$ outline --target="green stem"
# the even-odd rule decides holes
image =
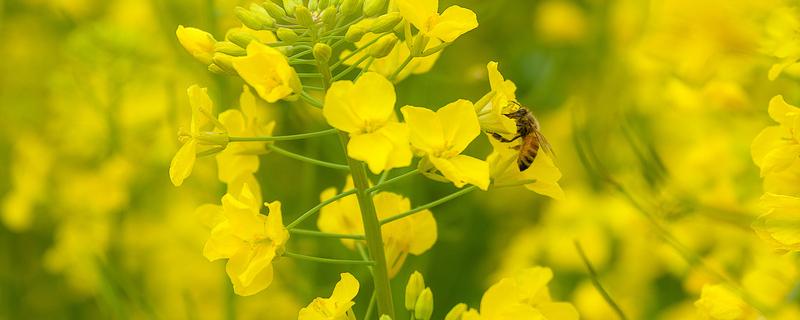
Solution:
[[[394,81],[397,77],[402,71],[406,67],[407,67],[410,62],[414,59],[414,55],[409,55],[405,60],[395,71],[389,78],[390,81]]]
[[[312,230],[296,229],[289,229],[290,234],[304,235],[323,238],[351,239],[358,240],[363,240],[366,238],[362,235],[352,234],[346,234],[330,233]]]
[[[607,292],[599,281],[599,277],[593,267],[580,244],[577,240],[574,240],[574,244],[590,275],[590,279],[595,287],[602,296],[604,300],[608,303],[617,314],[620,319],[625,320],[627,319],[624,313],[617,303],[612,299],[608,292]]]
[[[278,147],[273,144],[268,144],[267,148],[277,153],[290,158],[312,164],[324,167],[340,170],[349,170],[348,166],[343,165],[324,161],[307,157]]]
[[[364,265],[372,265],[376,264],[372,261],[356,260],[341,259],[325,258],[305,255],[289,252],[284,252],[283,255],[284,256],[300,260],[310,261],[315,262],[335,264],[341,264]]]
[[[386,176],[382,175],[378,184],[368,189],[367,192],[373,192],[377,191],[408,177],[414,176],[420,173],[419,169],[415,169],[401,175],[391,179],[384,181]]]
[[[321,131],[299,134],[292,135],[276,136],[266,136],[244,137],[229,137],[229,142],[257,142],[276,141],[299,140],[334,134],[338,133],[338,129],[330,129]]]
[[[392,318],[395,318],[394,307],[392,297],[392,292],[388,272],[381,231],[381,225],[378,219],[372,197],[368,191],[369,185],[366,169],[363,163],[354,159],[347,157],[348,164],[350,168],[362,218],[369,255],[375,262],[372,269],[375,292],[377,301],[379,314],[385,314]],[[344,151],[346,149],[348,136],[345,132],[340,132],[340,141]]]
[[[356,55],[361,52],[365,50],[374,44],[384,36],[387,34],[383,34],[383,35],[377,37],[363,46],[356,49],[347,56],[345,58],[341,59],[332,65],[331,66],[331,70],[332,70],[338,67],[342,64],[349,60]]]
[[[317,108],[322,108],[323,106],[322,102],[313,97],[309,94],[304,91],[300,93],[301,97],[305,101],[311,105]]]
[[[477,186],[470,186],[465,188],[440,199],[418,207],[402,213],[380,220],[381,225],[389,223],[394,221],[414,214],[424,210],[429,209],[459,197],[477,189]]]
[[[367,309],[363,318],[364,320],[368,320],[372,318],[371,317],[374,311],[376,303],[376,296],[374,291],[373,290]]]
[[[340,73],[333,77],[333,81],[336,81],[341,79],[347,75],[350,72],[356,68],[372,56],[366,55],[360,59],[355,63],[349,66],[344,70]]]
[[[329,199],[323,201],[303,214],[285,227],[288,229],[292,229],[325,206],[333,202],[345,197],[356,193],[356,189],[352,189],[341,193]]]

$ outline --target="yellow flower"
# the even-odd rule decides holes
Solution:
[[[222,151],[227,145],[229,139],[224,127],[212,115],[212,102],[207,93],[207,89],[194,85],[187,90],[192,110],[192,118],[189,132],[185,132],[182,128],[178,138],[184,143],[173,158],[170,165],[169,171],[170,179],[175,186],[180,186],[187,177],[191,174],[197,155],[198,151],[205,153],[208,152],[212,153]],[[199,147],[204,147],[199,151]]]
[[[761,197],[761,205],[767,208],[768,212],[760,216],[753,222],[753,227],[757,234],[779,252],[800,251],[800,214],[800,198],[796,197],[768,193]]]
[[[351,309],[354,304],[353,300],[359,292],[359,282],[349,273],[340,274],[341,280],[337,283],[330,297],[331,298],[315,298],[307,307],[303,308],[299,311],[298,320],[354,320],[355,318]]]
[[[505,80],[503,76],[498,70],[498,62],[488,62],[487,68],[491,91],[480,100],[475,106],[481,128],[485,131],[494,133],[511,135],[516,133],[516,121],[504,115],[514,111],[519,107],[514,103],[516,100],[516,86],[511,80]]]
[[[544,40],[557,43],[572,43],[577,42],[585,38],[587,29],[586,16],[579,6],[572,2],[560,0],[551,0],[540,3],[536,10],[536,14],[533,20],[535,24],[535,28],[539,36]]]
[[[411,163],[412,154],[409,146],[408,127],[404,124],[397,122],[394,107],[396,99],[393,85],[381,75],[373,72],[363,74],[355,83],[351,81],[338,81],[334,83],[326,94],[323,114],[329,124],[337,129],[350,133],[350,139],[347,146],[348,156],[354,159],[365,161],[373,173],[378,173],[387,169],[405,167]]]
[[[222,200],[222,207],[224,219],[214,227],[204,249],[204,256],[211,261],[222,259],[229,259],[226,265],[226,271],[233,284],[235,293],[244,296],[256,294],[270,285],[273,277],[272,260],[283,253],[289,234],[282,222],[281,204],[277,201],[266,204],[270,213],[266,216],[259,213],[261,205],[259,197],[253,194],[249,186],[244,185],[238,197],[227,193]]]
[[[180,43],[185,49],[189,53],[199,61],[206,65],[212,64],[212,58],[215,51],[214,46],[216,42],[213,36],[209,33],[199,29],[190,27],[188,29],[179,24],[176,34]]]
[[[468,183],[475,185],[484,190],[488,189],[489,181],[489,167],[486,162],[472,157],[460,154],[480,133],[480,126],[472,103],[465,100],[459,100],[443,107],[435,112],[429,109],[410,106],[405,106],[401,110],[410,129],[410,143],[421,154],[426,156],[426,160],[442,174],[446,180],[453,182],[459,188]],[[428,170],[425,163],[421,163],[423,170],[428,176],[437,179]]]
[[[347,65],[353,65],[360,61],[363,61],[357,66],[362,69],[368,66],[368,71],[376,72],[386,77],[390,77],[403,63],[408,58],[411,53],[408,46],[405,42],[398,42],[393,48],[389,54],[384,57],[373,59],[371,63],[362,59],[369,54],[368,50],[363,50],[351,56],[352,51],[348,50],[343,51],[339,58],[344,59],[350,57],[343,63]],[[440,56],[441,51],[428,56],[415,58],[395,77],[394,82],[399,82],[413,74],[423,74],[430,71]],[[355,43],[356,48],[362,48],[380,36],[380,35],[372,33],[366,33],[361,40]],[[428,42],[426,49],[433,48],[439,44],[438,40]],[[393,34],[388,34],[383,37],[397,37]]]
[[[282,99],[291,100],[296,100],[298,95],[302,90],[302,86],[299,78],[294,68],[289,65],[288,60],[281,52],[276,49],[263,44],[257,41],[252,41],[247,47],[247,55],[244,57],[239,57],[233,58],[233,66],[238,73],[248,84],[254,88],[260,97],[269,102],[272,103]]]
[[[489,140],[495,150],[486,158],[490,168],[491,176],[495,185],[507,185],[519,183],[526,181],[533,181],[524,184],[525,188],[537,193],[559,200],[564,200],[564,193],[558,182],[562,175],[558,167],[555,166],[548,152],[544,152],[541,148],[531,166],[524,171],[520,172],[517,164],[517,160],[519,156],[519,151],[509,147],[509,145],[501,142],[489,136]]]
[[[695,302],[696,308],[709,319],[720,320],[755,319],[753,314],[754,310],[737,296],[722,284],[710,285],[703,285],[701,298]]]
[[[800,154],[800,109],[785,102],[782,96],[779,95],[772,98],[769,104],[769,113],[772,119],[781,125],[766,128],[755,138],[752,144],[751,151],[752,157],[754,161],[761,169],[761,176],[763,177],[775,173],[779,173],[795,165]]]
[[[219,114],[219,121],[227,128],[229,135],[241,137],[262,136],[270,136],[275,126],[275,121],[267,121],[260,116],[256,109],[256,99],[248,87],[244,86],[240,99],[240,110],[232,109]],[[224,150],[216,155],[218,170],[218,176],[220,181],[228,183],[235,177],[243,173],[255,173],[259,167],[259,160],[258,156],[267,152],[265,147],[268,142],[249,142],[231,144]]]
[[[800,28],[800,20],[797,9],[793,7],[780,7],[772,10],[772,14],[766,20],[764,43],[764,49],[770,54],[781,61],[770,67],[768,78],[774,80],[786,69],[800,61],[800,39],[796,31]]]
[[[479,320],[543,319],[563,320],[578,319],[578,313],[571,304],[563,302],[553,302],[546,284],[552,279],[552,272],[549,268],[533,267],[522,271],[514,277],[504,278],[489,288],[482,297],[480,305],[480,312],[473,310],[467,310],[466,306],[456,306],[448,317],[465,320],[470,319]]]
[[[468,9],[455,5],[448,8],[440,14],[438,12],[438,0],[397,0],[396,4],[403,18],[412,24],[424,34],[430,37],[438,39],[444,42],[452,42],[461,35],[473,29],[477,28],[478,24],[476,14]]]
[[[428,209],[407,217],[382,225],[382,235],[390,277],[397,274],[407,258],[408,254],[421,255],[431,248],[438,238],[437,225],[432,213]],[[329,204],[321,209],[317,223],[318,228],[322,231],[331,233],[352,234],[365,234],[356,195],[350,195]],[[373,199],[379,219],[384,219],[411,209],[411,204],[409,199],[397,194],[389,192],[379,192]],[[335,188],[330,188],[323,191],[319,198],[323,201],[331,198],[338,193]],[[351,250],[355,248],[356,240],[342,239],[342,243]],[[352,179],[348,178],[344,190],[349,190],[353,188]]]

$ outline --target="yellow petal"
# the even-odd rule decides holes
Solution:
[[[756,136],[751,145],[751,156],[755,164],[761,167],[764,159],[768,153],[777,148],[786,145],[786,141],[783,138],[786,132],[785,128],[778,126],[772,126],[764,129]]]
[[[340,275],[341,279],[336,285],[330,299],[337,302],[345,302],[353,300],[356,296],[359,290],[359,282],[349,273],[341,273]]]
[[[197,144],[196,140],[192,139],[181,147],[172,159],[169,170],[170,178],[174,186],[180,186],[187,177],[191,174],[196,158],[196,150]]]
[[[480,133],[480,125],[472,103],[466,100],[458,100],[441,108],[436,112],[443,130],[443,135],[450,151],[456,154],[461,153]]]
[[[209,238],[206,242],[203,251],[203,255],[210,261],[226,258],[229,258],[235,255],[242,247],[248,245],[243,241],[234,235],[229,224],[225,220],[213,228]]]
[[[403,18],[412,24],[418,29],[427,32],[429,27],[428,24],[430,17],[438,15],[438,0],[396,0],[397,7]]]
[[[265,243],[257,245],[254,248],[252,254],[246,267],[239,273],[239,280],[244,287],[250,287],[260,274],[266,269],[272,269],[271,264],[276,254],[273,246]]]
[[[216,41],[210,33],[191,27],[187,28],[181,25],[179,25],[176,31],[176,35],[180,43],[184,48],[188,52],[199,61],[206,65],[212,64],[212,57],[215,51],[214,46]]]
[[[519,298],[517,295],[517,287],[511,278],[504,278],[485,291],[480,303],[480,311],[482,316],[488,319],[503,319],[499,317],[508,309],[518,304]]]
[[[410,166],[413,155],[410,148],[409,135],[409,129],[406,123],[390,122],[378,131],[381,134],[391,142],[393,147],[387,161],[386,168],[400,168]]]
[[[364,124],[359,116],[355,114],[354,110],[350,107],[349,94],[355,84],[350,81],[338,81],[333,83],[326,94],[323,109],[323,115],[328,123],[335,128],[350,133],[360,132]]]
[[[260,97],[269,102],[272,103],[282,99],[291,100],[297,99],[295,94],[302,91],[301,83],[295,70],[288,64],[288,60],[281,52],[276,49],[263,44],[257,41],[252,41],[247,48],[247,56],[233,58],[232,62],[233,66],[242,78],[257,91]]]
[[[197,85],[192,85],[187,90],[191,107],[192,107],[192,112],[191,133],[197,133],[201,131],[210,131],[213,127],[210,117],[213,111],[213,104],[207,92],[207,88],[202,88]]]
[[[545,319],[552,319],[575,320],[579,319],[579,315],[577,311],[573,305],[569,303],[560,302],[558,303],[545,303],[538,306],[537,307]]]
[[[745,313],[746,304],[739,298],[722,285],[704,285],[702,291],[701,298],[694,303],[701,313],[712,319],[727,320],[739,319],[743,317]]]
[[[437,38],[446,43],[452,42],[463,34],[478,27],[477,17],[473,11],[459,6],[451,6],[445,10],[439,18],[437,22],[429,33],[430,36]]]
[[[368,125],[373,125],[379,123],[384,123],[394,116],[394,107],[396,99],[394,85],[381,75],[374,72],[367,72],[358,79],[348,94],[350,103],[354,113],[363,121]]]
[[[781,171],[786,169],[794,163],[800,155],[800,146],[796,145],[785,145],[774,149],[767,153],[762,160],[761,167],[761,178],[771,173]]]
[[[563,191],[559,185],[558,182],[562,175],[558,167],[556,167],[549,155],[545,152],[539,152],[531,167],[524,171],[524,179],[529,180],[536,180],[536,182],[524,185],[526,188],[537,193],[559,200],[563,200],[565,196]],[[512,170],[517,170],[516,166],[512,166]]]
[[[782,95],[777,95],[770,100],[768,110],[771,118],[783,125],[790,126],[794,124],[789,121],[791,115],[796,115],[800,110],[796,107],[789,104],[785,101]]]
[[[283,224],[281,206],[281,204],[278,200],[267,204],[268,209],[267,224],[267,236],[273,241],[273,245],[278,246],[285,244],[289,237],[289,234]]]
[[[382,172],[386,167],[390,153],[392,152],[393,146],[392,142],[383,135],[376,132],[377,133],[360,134],[351,136],[350,140],[347,146],[348,155],[352,158],[366,162],[370,170],[375,174]]]
[[[273,270],[271,264],[268,265],[259,271],[252,280],[249,285],[245,285],[241,282],[240,277],[242,273],[248,266],[252,254],[251,250],[246,249],[242,249],[229,259],[226,265],[226,271],[233,284],[234,290],[235,293],[242,296],[248,296],[253,295],[267,288],[271,283],[273,279]]]
[[[463,155],[458,155],[449,159],[434,157],[429,157],[432,164],[449,180],[457,187],[461,188],[467,183],[475,185],[484,190],[488,190],[489,180],[489,167],[487,162],[471,157]]]
[[[443,135],[444,130],[440,121],[435,112],[429,109],[410,106],[404,106],[401,110],[406,123],[408,124],[410,137],[409,137],[411,145],[425,153],[432,153],[443,148],[445,144],[445,139]]]
[[[411,235],[411,241],[409,245],[409,253],[416,255],[421,255],[432,247],[436,242],[438,235],[438,233],[436,221],[432,213],[428,210],[424,210],[410,217],[410,223],[412,227]]]

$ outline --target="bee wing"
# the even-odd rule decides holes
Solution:
[[[534,133],[537,137],[537,138],[540,142],[540,148],[546,152],[550,157],[554,159],[557,157],[556,156],[551,145],[546,138],[542,133],[537,131]]]

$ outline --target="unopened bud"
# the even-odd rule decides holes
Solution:
[[[215,52],[218,52],[233,56],[245,56],[247,51],[243,48],[229,41],[220,41],[215,44]]]
[[[349,17],[361,11],[363,0],[343,0],[340,7],[340,10],[344,17]]]
[[[303,4],[302,0],[283,0],[284,8],[287,14],[291,16],[295,16],[295,9],[299,6]]]
[[[421,320],[430,320],[433,312],[433,297],[432,292],[429,288],[425,288],[420,294],[417,300],[414,311],[415,318]]]
[[[277,37],[282,41],[288,44],[291,44],[297,41],[298,36],[295,32],[290,29],[286,28],[279,28],[276,32]]]
[[[345,35],[345,40],[354,43],[360,41],[363,36],[371,29],[372,25],[372,20],[362,20],[350,26],[347,31]]]
[[[314,46],[312,51],[316,61],[322,64],[327,64],[332,56],[332,49],[329,45],[322,43],[318,43]]]
[[[388,35],[390,36],[385,36],[379,40],[374,44],[370,47],[369,52],[370,55],[375,58],[381,58],[385,57],[391,53],[398,41],[398,39],[393,35]]]
[[[467,311],[468,307],[465,303],[460,303],[452,308],[445,317],[444,320],[461,320],[463,314]]]
[[[376,33],[383,33],[388,32],[392,30],[402,21],[402,15],[398,12],[390,12],[379,17],[375,20],[372,26],[371,32]]]
[[[326,9],[322,11],[321,17],[324,27],[325,25],[326,30],[332,30],[336,28],[337,20],[337,10],[334,6],[330,6],[326,8]]]
[[[263,30],[269,28],[273,23],[274,25],[274,20],[266,14],[260,15],[250,10],[240,7],[235,7],[235,13],[236,17],[246,26],[251,29],[256,30]]]
[[[319,0],[318,4],[318,8],[320,9],[329,7],[331,5],[330,0]]]
[[[308,6],[307,6],[311,11],[315,11],[319,8],[318,5],[318,0],[309,0],[308,2]]]
[[[386,0],[364,0],[363,10],[364,16],[370,17],[375,16],[383,12],[385,12]]]
[[[299,25],[301,25],[305,27],[309,27],[314,24],[314,21],[310,10],[306,7],[302,5],[298,5],[295,9],[294,14],[297,20]]]
[[[415,36],[414,37],[411,48],[411,55],[416,57],[417,56],[421,56],[423,51],[424,51],[430,39],[428,37],[421,33],[420,33]]]
[[[260,21],[267,27],[273,27],[276,21],[275,18],[271,17],[267,10],[262,6],[255,3],[251,3],[250,10],[256,17]]]
[[[378,319],[381,320],[391,320],[393,319],[389,316],[385,314],[384,315],[380,315],[382,316]]]
[[[216,41],[211,34],[196,28],[187,28],[180,25],[176,31],[177,38],[186,51],[190,53],[194,58],[206,65],[210,64],[211,62],[214,51],[214,46]]]
[[[218,53],[213,54],[213,63],[221,69],[225,71],[226,73],[237,74],[232,62],[234,57],[223,53]]]
[[[418,272],[414,271],[411,275],[408,281],[405,291],[405,305],[406,309],[411,311],[415,309],[415,305],[421,292],[422,292],[425,287],[424,279],[422,275]]]
[[[215,64],[214,65],[213,63],[208,66],[208,70],[213,73],[216,74],[223,75],[230,74],[230,73],[224,70]]]
[[[226,36],[227,40],[243,48],[247,47],[251,41],[258,41],[255,36],[247,32],[233,29]]]
[[[267,12],[270,16],[276,19],[279,19],[286,20],[287,16],[286,12],[282,7],[275,3],[269,0],[267,0],[261,5]]]

